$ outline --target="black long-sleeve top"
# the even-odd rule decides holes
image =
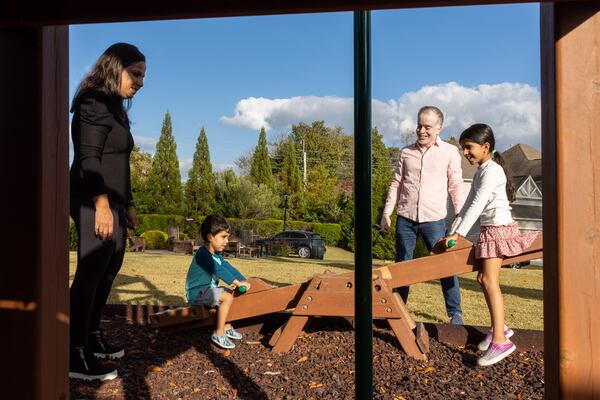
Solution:
[[[119,97],[96,91],[91,91],[82,95],[75,103],[71,129],[74,151],[74,157],[70,172],[70,196],[75,199],[90,200],[94,197],[103,194],[107,194],[111,206],[125,206],[133,204],[130,176],[130,156],[134,143],[127,117],[119,118],[119,110],[122,110],[122,101]]]

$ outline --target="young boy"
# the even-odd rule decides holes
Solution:
[[[196,305],[202,305],[212,307],[218,307],[216,328],[211,337],[212,341],[222,348],[229,349],[236,347],[230,339],[241,339],[242,335],[230,325],[225,326],[230,307],[234,301],[234,297],[230,289],[216,286],[221,279],[229,285],[234,285],[238,288],[245,285],[247,291],[251,286],[246,280],[243,275],[227,262],[221,254],[228,242],[231,230],[229,224],[223,217],[216,215],[208,215],[203,222],[200,229],[204,244],[195,254],[188,271],[186,281],[186,295],[189,303]]]

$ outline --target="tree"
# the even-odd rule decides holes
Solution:
[[[250,174],[253,182],[259,185],[263,184],[272,189],[274,188],[274,183],[275,183],[272,171],[271,162],[267,145],[266,134],[264,127],[260,130],[258,143],[253,154],[251,164]]]
[[[307,221],[330,222],[338,222],[342,212],[339,200],[342,195],[339,189],[339,179],[324,165],[322,164],[315,167],[309,171],[305,194],[306,200],[306,205],[303,217]]]
[[[229,169],[224,171],[214,173],[215,193],[216,204],[215,206],[216,212],[228,218],[234,218],[238,216],[238,211],[233,200],[235,188],[239,184],[240,180],[232,169]]]
[[[147,187],[151,200],[149,207],[150,212],[167,214],[170,213],[183,213],[183,193],[178,158],[176,152],[176,143],[172,134],[172,126],[170,113],[167,111],[164,118],[160,137],[156,147],[156,150],[147,183]]]
[[[279,177],[282,191],[284,198],[284,207],[287,207],[289,213],[292,218],[297,218],[301,216],[304,211],[304,206],[303,185],[299,166],[297,161],[295,148],[293,138],[289,137],[285,146]]]
[[[416,142],[416,135],[415,131],[412,131],[407,129],[403,131],[400,135],[400,139],[401,141],[402,147],[405,147]]]
[[[313,168],[319,165],[323,165],[335,176],[341,181],[352,179],[353,173],[353,144],[352,137],[344,133],[342,127],[330,128],[326,127],[324,121],[315,121],[310,125],[302,123],[292,126],[292,135],[294,138],[296,148],[302,148],[302,143],[304,140],[304,149],[307,154],[307,174]]]
[[[373,246],[373,255],[377,258],[391,260],[395,259],[395,237],[393,234],[383,235],[380,232],[379,222],[380,222],[387,197],[388,188],[393,176],[395,165],[390,157],[390,152],[383,142],[382,136],[375,127],[372,131],[372,197],[373,201],[372,206],[373,230],[372,234]]]
[[[196,215],[205,215],[214,211],[215,199],[215,187],[210,158],[209,148],[206,133],[204,127],[201,128],[193,158],[193,164],[188,174],[188,178],[185,188],[185,196],[188,212],[192,212]]]
[[[280,179],[282,183],[282,189],[289,194],[296,194],[302,190],[302,180],[300,174],[300,169],[297,162],[294,141],[290,138],[286,142],[285,152],[283,156],[282,167],[280,175]]]
[[[253,218],[257,219],[274,218],[280,216],[280,211],[278,207],[279,199],[277,195],[269,188],[265,184],[257,185],[247,178],[238,178],[232,170],[225,170],[227,171],[215,173],[215,189],[217,202],[216,209],[223,215],[230,218]]]
[[[138,213],[148,213],[148,197],[146,185],[151,170],[153,158],[151,154],[143,151],[135,145],[130,155],[131,181],[131,186],[133,197],[136,202],[136,206]]]

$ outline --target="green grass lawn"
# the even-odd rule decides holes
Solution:
[[[108,303],[127,303],[181,305],[185,303],[184,287],[185,279],[191,256],[163,252],[126,253],[124,264],[114,283]],[[328,247],[324,260],[302,259],[297,257],[247,258],[231,258],[227,260],[247,277],[258,277],[274,286],[279,286],[306,281],[312,275],[322,273],[327,270],[337,274],[354,270],[354,257],[353,253],[334,247]],[[501,269],[501,280],[502,290],[504,294],[507,323],[512,327],[543,330],[543,281],[541,268],[529,267],[521,270]],[[427,322],[448,322],[439,281],[435,281],[412,285],[408,307],[416,320]],[[489,325],[489,316],[483,295],[476,280],[476,272],[459,276],[465,323],[471,325]],[[73,279],[76,263],[76,253],[70,252],[70,279]],[[374,260],[373,265],[384,265],[390,261]]]

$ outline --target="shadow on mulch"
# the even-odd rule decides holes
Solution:
[[[348,320],[343,318],[314,318],[289,353],[271,353],[268,341],[271,333],[290,316],[280,314],[236,325],[245,336],[233,351],[224,351],[211,344],[210,329],[203,328],[179,332],[157,331],[147,326],[136,324],[132,319],[117,314],[103,320],[103,328],[112,342],[126,345],[126,355],[118,364],[120,377],[112,381],[88,383],[76,380],[71,380],[71,399],[109,399],[113,400],[168,399],[303,399],[354,398],[354,332]],[[536,350],[526,352],[525,344],[511,357],[492,367],[482,368],[476,366],[477,353],[475,344],[483,338],[484,328],[426,324],[431,337],[429,359],[424,362],[406,357],[386,321],[375,321],[373,329],[374,399],[404,398],[409,399],[500,398],[544,398],[543,353]],[[144,313],[131,311],[126,315],[144,318]],[[515,337],[527,336],[532,333],[517,331]]]
[[[167,399],[176,398],[171,396],[171,392],[182,382],[188,382],[197,379],[197,374],[193,371],[179,370],[180,379],[176,382],[170,382],[161,388],[148,385],[154,374],[161,373],[166,366],[173,365],[173,360],[184,354],[189,358],[191,353],[205,356],[210,364],[210,373],[223,377],[232,388],[237,388],[234,397],[241,399],[268,399],[267,394],[232,361],[228,359],[229,353],[213,345],[209,337],[211,331],[204,329],[184,333],[150,333],[151,338],[150,343],[146,343],[134,337],[130,339],[131,344],[127,346],[126,356],[117,363],[110,363],[119,369],[119,377],[122,383],[122,393],[117,392],[113,389],[112,393],[100,390],[107,382],[94,381],[87,383],[75,380],[71,380],[71,399],[89,399],[120,398],[139,400],[143,399],[160,398],[157,389],[164,391]],[[111,336],[120,336],[118,342],[123,342],[127,333],[121,329],[119,333],[113,331]],[[126,324],[126,327],[135,331],[146,328]],[[205,386],[198,393],[205,392]]]

